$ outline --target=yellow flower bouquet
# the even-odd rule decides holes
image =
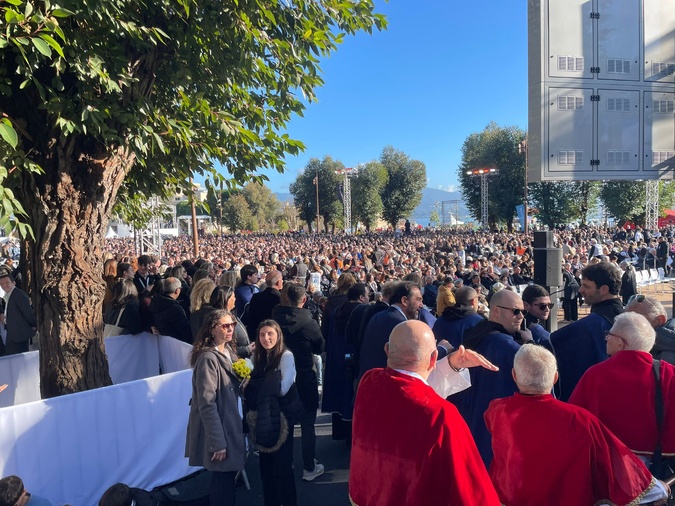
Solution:
[[[251,369],[248,365],[246,359],[239,359],[233,363],[232,368],[235,374],[242,380],[246,380],[250,379],[251,375]]]

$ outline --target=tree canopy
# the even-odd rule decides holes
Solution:
[[[23,221],[20,231],[34,235],[24,243],[22,263],[31,272],[28,280],[38,318],[41,343],[41,389],[44,397],[101,386],[110,382],[102,346],[101,303],[104,291],[100,275],[102,243],[110,213],[118,197],[130,208],[138,198],[171,194],[178,186],[187,187],[188,176],[210,173],[217,180],[217,165],[239,184],[253,178],[260,168],[283,171],[285,154],[297,154],[304,144],[286,135],[284,127],[294,114],[302,114],[305,101],[314,101],[316,87],[322,84],[318,59],[334,51],[345,35],[385,27],[384,16],[374,13],[373,0],[260,0],[256,2],[189,0],[138,2],[134,0],[64,0],[57,5],[48,1],[6,0],[0,4],[0,150],[1,224],[13,216]]]
[[[383,207],[381,194],[388,177],[386,168],[379,162],[372,161],[365,164],[359,168],[357,176],[352,181],[352,200],[353,210],[352,221],[363,223],[368,231],[374,228],[382,215]]]
[[[408,217],[421,201],[423,190],[427,185],[426,168],[423,162],[412,159],[405,153],[395,149],[391,146],[386,146],[380,156],[380,163],[387,169],[387,180],[382,189],[381,197],[383,206],[382,217],[394,230],[401,218]]]
[[[491,122],[482,132],[472,133],[465,141],[462,147],[462,158],[458,171],[458,178],[462,195],[470,212],[478,222],[481,218],[481,198],[480,179],[467,175],[467,171],[482,168],[497,168],[498,174],[489,177],[488,186],[489,195],[488,216],[488,223],[482,226],[496,227],[497,223],[505,223],[511,232],[516,206],[523,203],[524,195],[525,159],[518,151],[518,145],[525,137],[525,132],[517,127],[501,127]]]

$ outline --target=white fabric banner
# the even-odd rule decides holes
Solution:
[[[189,356],[193,348],[191,345],[169,336],[159,336],[159,362],[163,373],[171,373],[189,368]]]
[[[90,506],[96,504],[106,488],[118,481],[146,489],[175,480],[192,472],[183,455],[191,389],[191,370],[179,372],[37,402],[0,409],[0,476],[15,474],[22,477],[28,490],[48,499],[55,505]]]
[[[4,357],[0,357],[0,385],[7,384],[7,389],[0,393],[0,408],[41,400],[39,388],[39,351],[28,352]]]
[[[105,338],[105,349],[108,359],[110,375],[114,385],[159,375],[159,347],[157,335],[145,332],[137,335],[122,335]]]

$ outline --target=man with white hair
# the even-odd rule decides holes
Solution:
[[[664,504],[669,492],[664,485],[653,478],[643,463],[594,416],[583,409],[557,400],[550,393],[558,377],[555,357],[543,347],[529,344],[521,347],[514,357],[512,374],[520,392],[511,397],[494,400],[485,414],[486,425],[492,434],[493,458],[490,475],[502,504],[523,506],[556,505],[620,505],[652,503]]]
[[[668,320],[666,310],[658,299],[640,294],[631,298],[626,306],[625,311],[639,313],[647,319],[655,330],[656,336],[654,346],[651,351],[654,358],[667,361],[671,364],[675,364],[675,318]]]
[[[640,314],[631,311],[618,316],[606,336],[609,359],[590,368],[581,379],[570,397],[569,402],[586,409],[598,417],[621,441],[646,462],[650,461],[655,450],[659,436],[655,406],[656,386],[653,359],[649,352],[654,345],[655,333],[649,321]],[[661,447],[663,456],[675,457],[675,366],[661,360],[659,369],[664,412],[661,434]]]

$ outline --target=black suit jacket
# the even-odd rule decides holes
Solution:
[[[267,287],[266,289],[253,295],[249,303],[244,323],[246,326],[250,339],[255,340],[258,325],[264,320],[272,318],[272,312],[274,307],[280,303],[281,299],[280,291],[271,287]]]
[[[4,353],[8,355],[28,351],[28,341],[35,335],[37,323],[28,295],[21,290],[15,287],[12,292],[6,307],[2,298],[1,309],[6,318],[7,340]]]

